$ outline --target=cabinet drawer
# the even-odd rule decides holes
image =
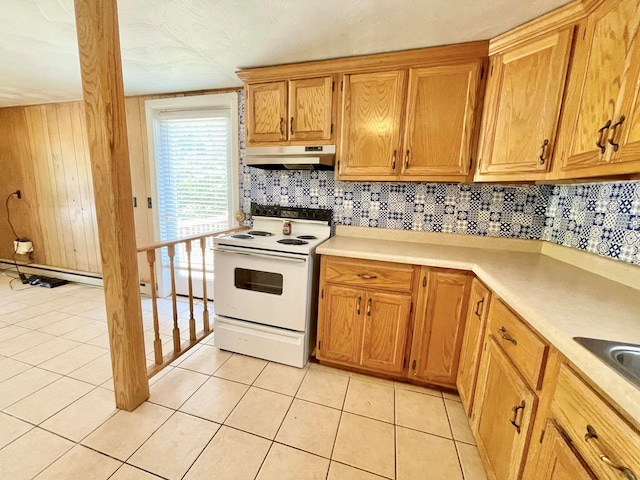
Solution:
[[[516,366],[529,385],[536,389],[540,388],[542,380],[542,372],[546,362],[548,351],[548,345],[519,318],[508,309],[500,300],[491,303],[489,315],[489,331],[496,339],[507,355]]]
[[[607,479],[640,478],[640,434],[629,425],[567,365],[562,365],[559,373],[558,382],[552,405],[552,412],[558,423],[570,437],[575,447],[599,479]],[[619,469],[628,468],[625,474]],[[636,477],[628,475],[632,472]]]
[[[411,293],[412,287],[414,270],[412,265],[407,265],[365,260],[358,260],[336,257],[323,257],[324,267],[324,281],[366,288],[370,287],[382,290]]]

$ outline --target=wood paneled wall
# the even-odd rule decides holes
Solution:
[[[0,195],[3,202],[12,191],[22,190],[22,200],[12,198],[9,202],[12,220],[19,236],[29,238],[34,244],[34,263],[85,272],[100,273],[100,257],[83,101],[32,106],[0,108]],[[137,245],[142,246],[153,242],[153,229],[152,210],[147,208],[147,197],[154,197],[150,182],[145,109],[145,100],[156,98],[234,91],[238,89],[225,89],[212,91],[135,97],[126,98],[127,126],[133,195],[137,200],[137,206],[134,210]],[[0,214],[0,258],[12,258],[14,237],[7,223],[3,204]],[[143,280],[148,280],[148,266],[144,257],[139,259],[139,271]]]

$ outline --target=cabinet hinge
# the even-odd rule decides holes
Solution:
[[[539,443],[543,443],[543,441],[545,434],[545,430],[542,430],[539,441]]]
[[[484,78],[484,74],[485,68],[486,67],[482,66],[481,69],[480,79],[483,79]]]
[[[411,368],[415,370],[416,368],[416,360],[413,360],[412,365],[412,367]]]
[[[322,289],[321,292],[321,297],[323,300],[324,296],[324,289]]]
[[[425,275],[423,278],[422,286],[425,287],[426,287],[427,283],[427,278]]]
[[[322,349],[321,348],[321,341],[319,341],[318,344],[318,350]]]
[[[493,71],[494,67],[495,66],[491,65],[490,76],[494,75],[493,74]]]
[[[583,31],[583,38],[581,39],[585,40],[586,36],[586,27]]]
[[[337,161],[337,167],[339,173],[340,170],[340,160]]]
[[[332,122],[330,129],[330,133],[333,134],[334,126],[334,125]]]
[[[411,302],[410,307],[410,312],[408,313],[412,313],[413,307],[413,302]]]
[[[332,81],[332,91],[335,91],[335,81]]]
[[[147,205],[150,210],[152,207],[152,199],[153,198],[149,197],[147,199]]]
[[[343,91],[344,81],[341,80],[340,85],[340,91]]]
[[[137,197],[133,197],[133,207],[136,208],[137,208]]]
[[[403,369],[406,368],[407,361],[406,356],[403,360]]]

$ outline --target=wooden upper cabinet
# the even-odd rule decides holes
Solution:
[[[393,71],[344,75],[342,87],[341,132],[340,149],[339,178],[345,180],[386,180],[397,175],[399,163],[400,135],[405,89],[406,71]]]
[[[423,267],[421,274],[422,282],[418,302],[411,352],[409,374],[410,378],[453,388],[456,386],[456,378],[466,316],[466,311],[469,295],[470,277],[465,273]]]
[[[542,179],[549,170],[554,146],[573,39],[574,27],[572,26],[514,46],[492,57],[483,114],[483,125],[480,146],[480,158],[476,180],[491,180],[504,178],[525,180]]]
[[[279,81],[264,83],[246,84],[247,100],[246,111],[247,144],[289,144],[314,142],[327,144],[332,138],[333,101],[335,84],[333,75],[320,77],[286,81]]]
[[[446,177],[450,180],[461,180],[468,176],[476,142],[477,118],[480,105],[478,96],[482,62],[475,61],[459,65],[417,68],[410,68],[406,117],[404,131],[405,138],[401,154],[402,162],[401,175],[403,179],[418,181],[422,179],[427,180],[437,177]]]
[[[332,133],[332,103],[334,83],[332,76],[289,81],[289,130],[290,140],[310,141],[331,139]]]
[[[403,373],[405,351],[411,306],[411,295],[372,291],[368,293],[363,313],[364,328],[363,337],[361,366],[383,372],[399,374]]]
[[[577,34],[576,47],[558,146],[559,165],[556,174],[560,178],[572,178],[614,174],[633,173],[640,171],[640,132],[638,125],[638,78],[640,58],[640,46],[638,40],[638,32],[640,21],[640,0],[616,0],[603,2],[589,15]]]
[[[246,88],[247,97],[246,108],[247,143],[274,142],[287,141],[287,81],[280,81],[260,84],[248,84]]]

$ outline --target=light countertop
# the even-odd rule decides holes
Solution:
[[[640,344],[640,291],[540,253],[501,249],[443,245],[413,241],[405,241],[337,235],[320,245],[316,251],[321,254],[473,271],[477,277],[603,390],[620,407],[640,425],[640,390],[574,341],[573,337],[582,336]]]

